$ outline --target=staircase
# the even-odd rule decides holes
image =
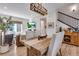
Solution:
[[[58,12],[58,21],[59,21],[67,25],[72,28],[76,31],[79,31],[79,19],[72,16],[66,14],[62,12]]]

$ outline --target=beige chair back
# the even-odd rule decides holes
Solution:
[[[54,34],[54,35],[51,42],[49,46],[48,56],[56,56],[58,52],[61,47],[62,42],[64,37],[64,32],[65,31],[61,32]]]

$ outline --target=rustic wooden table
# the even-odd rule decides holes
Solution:
[[[22,43],[26,46],[27,50],[27,55],[31,56],[32,54],[32,56],[35,55],[40,55],[44,53],[48,47],[50,43],[51,39],[50,37],[46,37],[48,38],[44,38],[40,40],[37,39],[39,38],[34,38],[34,39],[26,41],[27,40],[21,40]]]

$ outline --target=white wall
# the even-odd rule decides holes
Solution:
[[[48,17],[47,20],[47,22],[54,22],[54,29],[53,27],[51,28],[48,27],[47,29],[47,33],[49,36],[53,36],[53,33],[57,32],[56,31],[56,25],[57,15],[57,11],[55,10],[53,10],[52,15],[52,17]],[[48,24],[47,23],[47,25],[48,25]]]
[[[52,34],[56,32],[56,25],[57,15],[57,11],[55,10],[53,10],[52,15],[52,17],[49,16],[49,14],[46,16],[41,16],[34,18],[33,17],[33,22],[34,20],[37,24],[36,28],[37,26],[37,30],[40,30],[40,18],[42,18],[46,17],[47,23],[47,27],[46,32],[47,30],[47,35],[49,35],[51,37],[54,35]],[[54,29],[53,27],[51,28],[48,27],[48,22],[54,22]]]
[[[62,23],[58,21],[57,22],[57,29],[56,27],[57,31],[59,31],[59,27],[62,27],[62,29],[69,28],[69,26],[67,26],[67,25]]]
[[[33,18],[32,20],[36,22],[36,29],[39,30],[40,30],[40,18]]]
[[[29,6],[29,3],[27,7],[28,7],[27,10],[29,10],[29,13],[31,13],[31,15],[30,16],[32,16],[32,20],[35,21],[38,24],[36,25],[37,30],[40,30],[40,18],[46,17],[47,20],[47,23],[49,22],[54,22],[54,28],[47,28],[47,33],[49,36],[52,36],[52,34],[56,32],[56,20],[57,20],[57,11],[56,11],[56,8],[54,6],[51,7],[50,8],[51,4],[43,4],[43,5],[45,8],[48,9],[48,14],[46,16],[43,16],[37,13],[32,11],[30,11],[30,6]],[[54,8],[53,7],[54,7]],[[47,24],[48,25],[48,24]]]

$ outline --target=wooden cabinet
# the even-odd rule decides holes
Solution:
[[[79,32],[65,32],[65,36],[70,36],[69,42],[68,42],[64,40],[65,43],[71,44],[79,46]],[[65,40],[65,37],[64,38]]]

